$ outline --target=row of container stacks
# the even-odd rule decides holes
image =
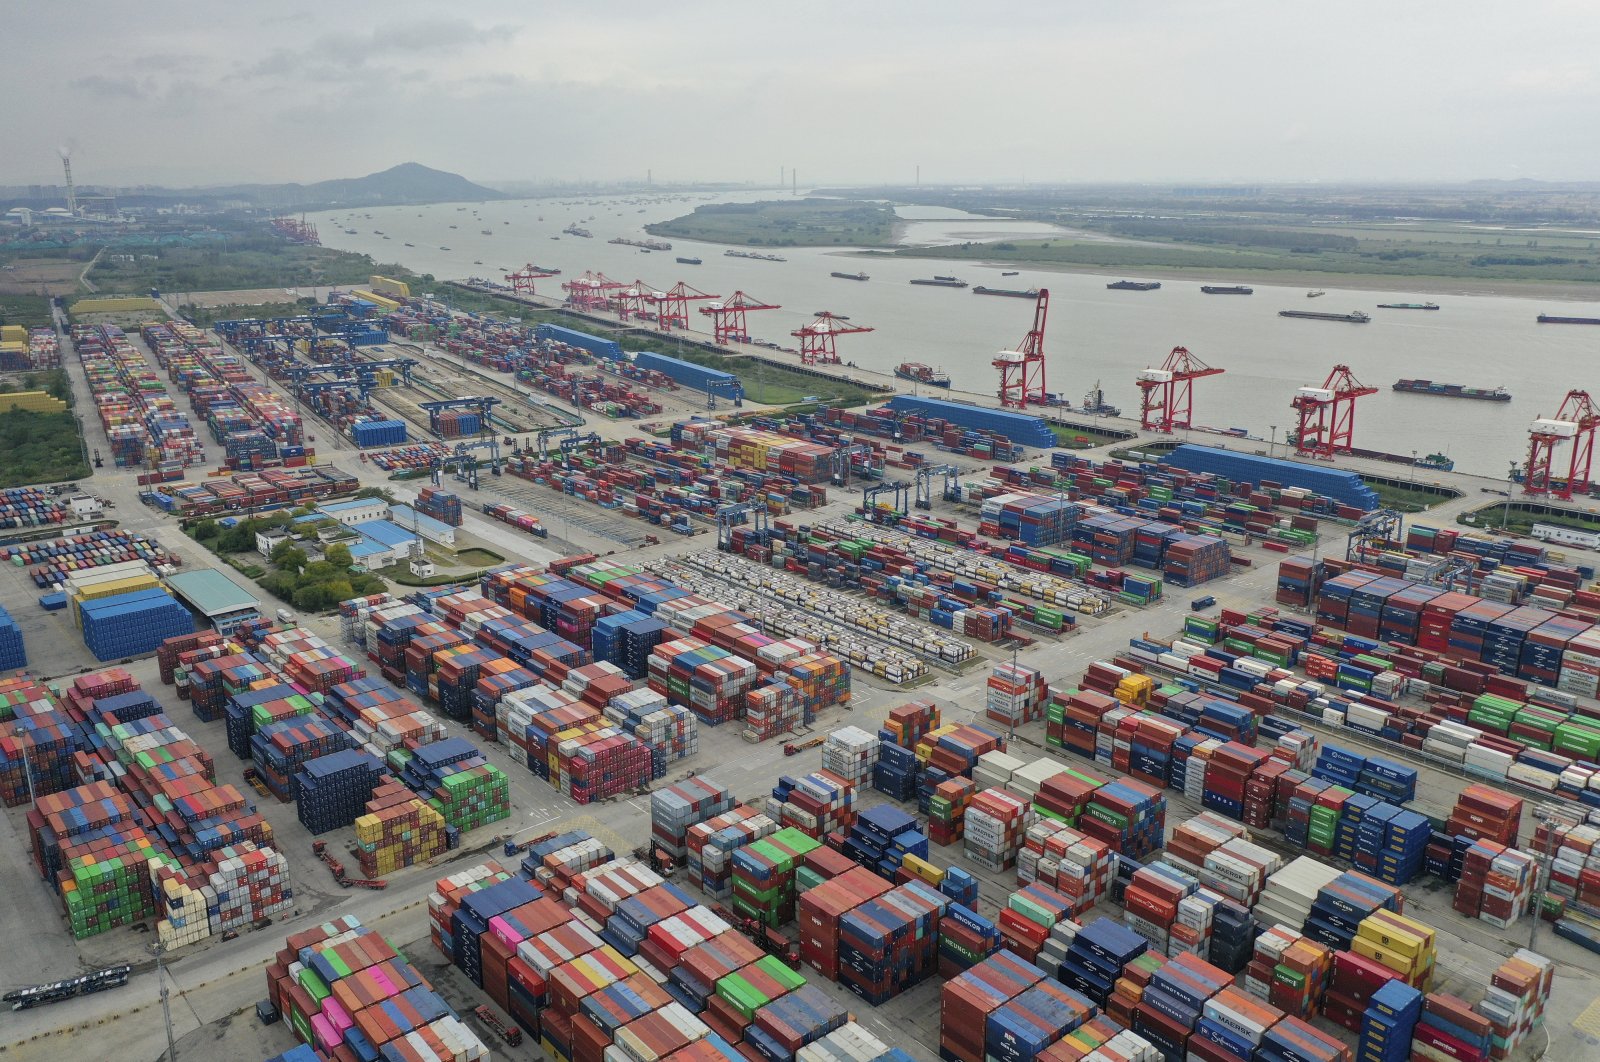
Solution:
[[[862,433],[899,442],[924,442],[938,450],[1002,462],[1021,460],[1025,455],[1024,447],[1012,442],[1004,432],[959,425],[936,416],[924,416],[883,407],[855,412],[830,407],[813,415],[803,415],[795,419],[798,425],[819,442],[844,430],[853,435]],[[903,451],[898,459],[890,456],[901,447],[885,446],[886,462],[900,467],[913,468],[926,461],[919,452]]]
[[[599,1059],[613,1046],[624,1057],[699,1062],[734,1062],[749,1058],[821,1062],[847,1058],[900,1062],[910,1056],[886,1046],[852,1022],[846,1010],[777,958],[766,954],[715,913],[640,864],[618,859],[583,833],[572,832],[533,847],[515,873],[490,863],[441,880],[430,903],[434,942],[450,960],[553,1057]]]
[[[739,377],[732,373],[699,365],[695,363],[655,352],[630,352],[627,356],[634,365],[643,370],[660,374],[682,386],[696,390],[724,395],[737,405],[742,401],[743,391]]]
[[[1002,437],[1019,446],[1048,450],[1057,446],[1057,439],[1050,427],[1043,419],[1023,413],[973,406],[958,401],[902,395],[896,395],[883,408],[893,414],[916,416],[924,421],[923,435],[945,434],[954,431],[980,431]],[[1011,460],[997,455],[996,460]]]
[[[627,454],[649,462],[657,479],[667,478],[678,484],[697,488],[725,500],[744,500],[757,496],[782,494],[797,508],[817,507],[827,502],[826,486],[807,484],[777,469],[761,470],[735,467],[718,461],[711,455],[679,449],[664,441],[644,438],[628,438],[624,444]]]
[[[60,367],[59,336],[53,328],[45,327],[25,328],[19,325],[0,325],[0,371],[30,371]]]
[[[424,487],[419,491],[416,510],[449,526],[460,527],[463,522],[463,512],[461,500],[458,495],[432,487]]]
[[[1241,691],[1267,690],[1239,693],[1240,700],[1316,712],[1326,725],[1343,726],[1460,765],[1468,775],[1498,781],[1506,779],[1590,805],[1600,800],[1594,793],[1597,769],[1590,751],[1599,722],[1584,714],[1575,698],[1560,691],[1539,688],[1498,674],[1490,665],[1467,662],[1458,666],[1415,656],[1419,652],[1331,631],[1317,631],[1310,639],[1315,650],[1299,657],[1313,681],[1300,681],[1296,675],[1222,649],[1196,644],[1209,640],[1192,632],[1171,646],[1161,663],[1196,677],[1210,676]],[[1422,706],[1403,705],[1391,699],[1407,688],[1424,692]],[[1306,628],[1302,622],[1273,618],[1271,626]]]
[[[42,527],[65,522],[74,518],[73,511],[67,502],[47,494],[43,489],[36,487],[17,487],[0,490],[0,530],[34,527]]]
[[[137,532],[117,530],[106,530],[68,537],[7,547],[0,556],[17,566],[32,565],[28,573],[38,589],[47,589],[60,585],[75,573],[131,562],[142,562],[160,572],[169,573],[181,563],[181,558],[169,553],[156,542]]]
[[[0,789],[8,807],[34,803],[26,818],[35,868],[56,890],[76,939],[152,918],[161,942],[175,947],[243,926],[293,905],[286,861],[271,848],[272,828],[233,785],[216,785],[213,762],[121,668],[78,677],[57,692],[29,680],[13,680],[1,691],[14,717],[3,724],[5,757],[0,764]]]
[[[816,445],[775,433],[745,428],[729,427],[715,421],[675,421],[672,427],[671,439],[674,446],[703,453],[731,467],[781,472],[803,483],[824,482],[832,473],[831,463],[837,448]]]
[[[116,467],[147,468],[165,477],[180,478],[184,468],[204,463],[204,450],[187,417],[179,411],[163,384],[121,329],[111,325],[89,326],[73,326],[70,341],[83,369]]]
[[[721,507],[738,502],[757,504],[774,514],[787,513],[792,502],[804,508],[827,496],[824,488],[783,483],[773,485],[776,489],[746,482],[736,473],[723,478],[705,477],[707,482],[692,481],[672,470],[644,470],[623,465],[623,452],[617,447],[588,448],[583,455],[546,460],[527,454],[511,457],[506,464],[507,473],[617,512],[658,524],[694,515],[710,520]]]
[[[1333,515],[1350,518],[1380,507],[1380,501],[1376,492],[1355,472],[1216,448],[1185,443],[1161,458],[1161,464],[1196,472],[1203,472],[1234,482],[1247,482],[1261,487],[1278,486],[1299,487],[1336,500],[1344,507]]]
[[[362,926],[352,914],[290,936],[266,971],[267,1002],[283,1018],[301,1045],[268,1062],[315,1062],[380,1059],[408,1062],[471,1062],[490,1059],[490,1051],[414,966],[375,931]]]
[[[548,537],[548,531],[536,515],[502,502],[486,502],[481,506],[485,515],[538,538]]]
[[[201,483],[178,483],[162,485],[148,492],[149,501],[162,510],[184,516],[216,516],[261,509],[302,506],[354,493],[360,485],[356,478],[330,465],[298,468],[270,469],[211,478]]]
[[[452,439],[476,435],[488,428],[482,415],[476,412],[452,410],[430,411],[430,429],[441,438]]]
[[[445,444],[436,442],[420,442],[388,450],[362,455],[362,460],[368,460],[380,470],[392,473],[424,474],[436,464],[453,455],[455,450]]]
[[[22,631],[16,620],[4,607],[0,605],[0,672],[8,671],[26,667],[28,662]]]

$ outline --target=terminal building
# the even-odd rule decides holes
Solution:
[[[207,569],[181,573],[167,578],[167,585],[175,597],[200,616],[216,631],[225,635],[230,633],[242,623],[261,616],[259,601],[217,570]]]

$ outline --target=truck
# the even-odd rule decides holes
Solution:
[[[1207,595],[1194,599],[1189,604],[1192,611],[1200,611],[1215,606],[1217,602],[1215,597],[1211,595]]]

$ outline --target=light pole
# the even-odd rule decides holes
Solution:
[[[1535,808],[1536,819],[1546,828],[1546,836],[1540,859],[1536,862],[1533,901],[1542,908],[1545,890],[1548,884],[1549,867],[1557,829],[1575,827],[1581,820],[1576,813],[1566,808],[1550,803],[1542,803]],[[1531,911],[1528,950],[1533,949],[1541,917],[1541,909]]]
[[[1514,460],[1509,464],[1508,477],[1508,484],[1503,505],[1501,531],[1505,531],[1508,523],[1511,494],[1515,484],[1515,478],[1518,466]]]
[[[1410,487],[1414,492],[1415,486],[1415,476],[1417,452],[1414,448],[1411,452],[1412,461],[1410,467]]]
[[[1271,439],[1269,443],[1269,458],[1275,458],[1275,447],[1276,433],[1278,429],[1276,425],[1270,425]]]
[[[162,958],[165,950],[164,945],[158,942],[150,946],[156,958],[156,970],[167,1040],[167,1051],[165,1057],[168,1062],[176,1062],[177,1058],[169,1007],[169,996]]]

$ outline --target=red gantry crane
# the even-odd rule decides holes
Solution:
[[[815,319],[789,334],[801,340],[800,353],[802,365],[820,365],[841,364],[836,347],[836,337],[840,335],[871,332],[875,328],[848,323],[848,318],[837,316],[824,310],[815,315]]]
[[[621,319],[644,318],[651,315],[653,311],[649,309],[663,293],[652,285],[637,279],[631,283],[620,286],[613,290],[610,297],[610,308],[616,312]]]
[[[541,270],[530,263],[524,266],[522,270],[504,275],[504,279],[510,283],[514,294],[523,295],[537,295],[534,282],[539,279],[547,278],[556,274]]]
[[[664,292],[653,293],[652,300],[655,304],[658,329],[665,332],[671,331],[674,326],[685,330],[689,328],[688,305],[691,301],[712,300],[720,296],[705,293],[697,290],[680,281],[673,287]]]
[[[607,309],[610,301],[610,291],[627,286],[621,282],[613,280],[598,272],[587,271],[580,276],[561,284],[562,289],[567,292],[567,301],[575,309],[590,311],[601,311]]]
[[[774,310],[782,307],[778,304],[769,304],[749,296],[741,290],[736,290],[728,299],[699,307],[699,312],[712,317],[714,340],[717,344],[749,342],[746,318],[747,311]]]
[[[1377,393],[1377,388],[1364,385],[1357,380],[1348,366],[1341,364],[1334,367],[1321,387],[1301,387],[1290,404],[1298,414],[1296,449],[1298,454],[1329,460],[1337,453],[1352,450],[1356,399]]]
[[[991,364],[1000,372],[999,396],[1003,408],[1026,409],[1030,402],[1037,405],[1047,405],[1045,355],[1043,350],[1050,292],[1046,289],[1040,289],[1037,296],[1033,326],[1016,349],[998,352]]]
[[[1571,390],[1565,397],[1554,418],[1536,418],[1530,429],[1530,445],[1524,485],[1525,494],[1548,495],[1570,502],[1575,491],[1588,491],[1596,430],[1600,423],[1600,413],[1587,391]],[[1565,440],[1571,440],[1572,447],[1565,480],[1552,479],[1556,448]]]
[[[1221,374],[1226,370],[1207,365],[1191,354],[1187,348],[1179,346],[1173,348],[1159,369],[1146,368],[1137,375],[1136,383],[1141,393],[1141,426],[1143,430],[1169,434],[1178,428],[1192,427],[1193,380]]]

